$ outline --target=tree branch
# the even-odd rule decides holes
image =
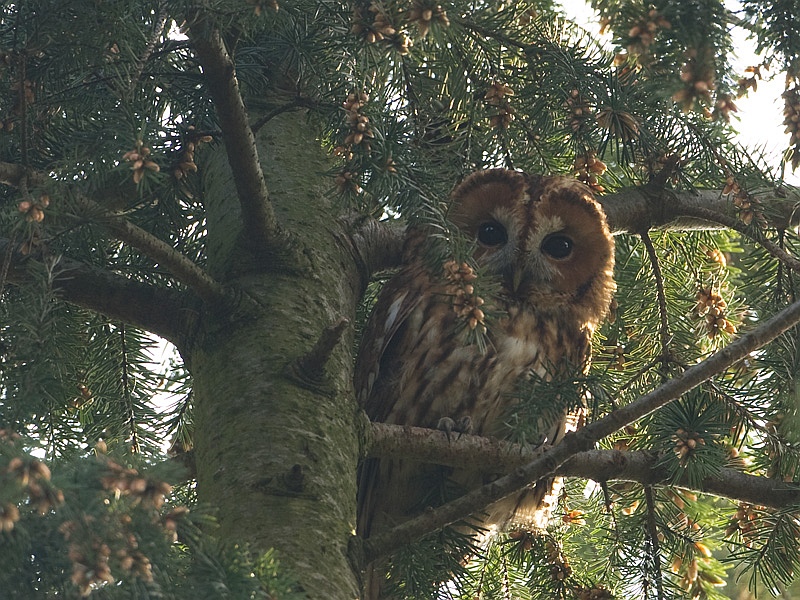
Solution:
[[[487,473],[507,473],[523,466],[544,454],[545,449],[494,439],[465,434],[448,439],[445,433],[436,429],[372,423],[365,456],[375,458],[398,458],[462,468],[466,463],[473,469]],[[668,484],[673,482],[669,470],[664,466],[659,466],[659,457],[652,453],[640,451],[588,450],[577,454],[566,461],[556,471],[557,475],[587,479],[602,482],[615,480],[637,482],[644,485]],[[781,480],[746,474],[732,468],[722,468],[716,476],[705,478],[698,488],[680,485],[685,489],[774,508],[784,508],[800,503],[800,487]]]
[[[710,229],[728,227],[713,217],[728,212],[731,204],[728,198],[718,190],[704,190],[682,191],[659,189],[652,186],[626,188],[596,198],[605,210],[612,233],[637,233],[652,229],[675,230]],[[783,229],[800,224],[800,213],[797,209],[800,202],[800,192],[792,187],[777,193],[754,194],[769,220],[769,225],[779,229]],[[711,212],[698,214],[697,208]]]
[[[175,290],[160,288],[130,280],[122,276],[61,256],[53,286],[63,300],[100,313],[163,337],[180,347],[182,339],[189,330],[194,314],[189,307],[184,294]],[[0,256],[10,256],[8,282],[23,284],[31,279],[25,265],[35,260],[29,256],[24,256],[9,246],[9,240],[0,237]]]
[[[722,372],[752,352],[768,343],[800,321],[800,302],[799,300],[698,364],[692,366],[646,395],[575,432],[567,433],[562,441],[518,469],[449,503],[425,513],[364,541],[363,550],[368,561],[392,552],[430,532],[481,510],[490,504],[509,495],[555,471],[569,459],[579,453],[590,450],[599,440],[657,410],[717,374]]]
[[[243,226],[246,238],[258,249],[269,249],[275,245],[280,233],[260,163],[254,135],[249,123],[246,109],[240,92],[233,61],[228,53],[218,30],[202,16],[197,14],[189,27],[189,36],[202,67],[221,127],[227,155],[242,211]]]
[[[79,194],[73,194],[76,206],[109,230],[116,238],[135,248],[167,270],[179,281],[194,290],[202,300],[212,303],[224,302],[226,295],[224,288],[195,263],[165,242],[130,222],[126,219],[109,211],[94,201]],[[21,166],[0,161],[0,182],[18,188],[25,179],[32,185],[45,187],[54,181],[43,173],[27,170]]]
[[[686,213],[706,220],[716,222],[728,228],[735,230],[759,244],[774,257],[779,260],[789,268],[794,271],[800,273],[800,260],[790,254],[779,245],[772,241],[766,238],[761,230],[757,228],[749,227],[744,223],[733,217],[699,206],[686,207],[682,210]]]
[[[397,266],[401,258],[404,234],[404,228],[395,222],[389,221],[381,221],[371,218],[366,218],[360,215],[350,215],[346,217],[347,225],[345,230],[350,232],[348,237],[343,241],[350,250],[356,264],[362,276],[362,281],[364,285],[377,273]]]
[[[135,248],[167,270],[175,279],[191,288],[201,299],[211,304],[218,304],[224,302],[227,296],[225,288],[187,257],[165,242],[124,218],[113,213],[86,197],[79,196],[74,199],[77,206],[83,210],[97,222],[106,228],[115,238]]]
[[[606,212],[609,225],[614,233],[632,233],[636,234],[653,229],[670,230],[687,230],[732,228],[752,238],[752,234],[744,224],[724,214],[731,207],[728,199],[718,190],[683,191],[659,190],[650,185],[638,188],[627,188],[597,198]],[[359,217],[352,217],[350,245],[353,249],[354,255],[367,280],[377,272],[397,266],[401,257],[403,229],[395,223]],[[778,194],[762,194],[757,197],[765,212],[773,216],[770,223],[774,227],[783,228],[800,224],[800,194],[794,189],[789,197]],[[768,240],[755,239],[775,256],[794,268],[800,265],[799,261]]]

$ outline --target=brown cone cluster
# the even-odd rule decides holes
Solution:
[[[695,298],[697,302],[695,308],[695,314],[699,317],[705,317],[705,326],[708,337],[713,339],[722,331],[731,334],[736,332],[735,326],[727,319],[726,314],[727,304],[718,291],[717,292],[711,286],[698,289]]]
[[[123,160],[130,162],[131,166],[130,168],[133,173],[133,180],[136,185],[142,180],[146,171],[157,172],[161,169],[150,157],[151,151],[147,146],[144,146],[142,140],[137,140],[134,149],[127,152],[123,155]]]
[[[800,166],[800,84],[796,84],[788,89],[781,95],[784,99],[784,109],[783,113],[784,117],[785,132],[790,135],[789,145],[791,152],[791,161],[792,169],[795,170]]]
[[[701,101],[707,104],[711,104],[711,92],[716,88],[713,60],[708,57],[708,50],[689,49],[686,54],[687,59],[681,68],[679,77],[684,86],[673,94],[673,100],[679,104],[687,111],[692,109],[696,101]]]
[[[587,151],[585,154],[577,156],[573,166],[573,173],[576,178],[587,185],[595,192],[601,193],[606,189],[599,183],[597,178],[603,174],[607,168],[604,162],[597,158],[594,151]]]
[[[466,263],[459,263],[454,260],[449,260],[444,263],[444,276],[450,283],[450,290],[453,296],[453,309],[459,317],[465,320],[470,330],[477,330],[482,333],[486,332],[484,311],[480,307],[485,303],[482,297],[476,295],[473,282],[478,278],[473,269]]]
[[[409,37],[403,32],[398,30],[393,24],[390,16],[379,2],[372,1],[368,6],[361,4],[354,6],[351,21],[350,33],[360,37],[368,44],[381,43],[387,47],[398,52],[402,55],[407,54],[412,43]]]
[[[498,82],[493,82],[489,87],[484,96],[484,100],[490,107],[494,107],[493,113],[490,117],[490,126],[493,128],[506,129],[514,119],[515,110],[510,103],[510,97],[514,97],[514,92],[512,88],[505,84]]]
[[[408,10],[407,17],[408,22],[416,25],[418,29],[420,37],[425,37],[428,33],[433,25],[441,27],[449,27],[449,20],[443,8],[435,2],[430,0],[413,0],[411,8]]]

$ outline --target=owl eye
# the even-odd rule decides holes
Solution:
[[[541,250],[546,254],[555,259],[562,259],[566,258],[572,253],[573,245],[572,239],[563,234],[553,234],[546,237],[541,244]]]
[[[508,237],[505,227],[496,221],[489,221],[479,225],[477,235],[478,241],[483,245],[492,247],[501,245],[507,243]]]

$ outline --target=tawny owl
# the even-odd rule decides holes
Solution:
[[[474,292],[473,272],[452,263],[432,262],[430,249],[436,234],[424,228],[408,229],[401,269],[384,286],[366,328],[356,365],[356,391],[372,421],[436,428],[445,419],[471,422],[471,434],[502,437],[518,380],[535,375],[549,381],[563,369],[588,365],[591,334],[605,315],[613,293],[613,242],[602,210],[588,188],[573,179],[532,175],[501,169],[476,172],[454,189],[447,218],[475,245],[473,257],[481,276],[494,280],[494,297],[479,298]],[[359,534],[366,538],[406,519],[425,508],[427,484],[423,482],[426,467],[409,461],[371,460],[362,465],[359,486]],[[479,517],[483,524],[502,526],[518,518],[534,520],[546,501],[548,483],[539,482],[538,489],[498,502]],[[451,478],[465,489],[482,484],[482,476],[465,469],[454,469]],[[481,330],[484,308],[498,315],[487,324],[486,344],[471,343],[465,332]],[[550,427],[546,443],[557,442],[570,424],[565,413]]]

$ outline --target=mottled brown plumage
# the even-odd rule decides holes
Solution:
[[[602,211],[587,187],[570,178],[537,176],[497,168],[472,174],[453,193],[448,217],[476,246],[473,258],[485,276],[496,280],[498,293],[481,307],[467,280],[430,262],[431,232],[422,227],[408,230],[401,269],[385,284],[364,333],[356,366],[356,390],[370,418],[375,421],[435,428],[442,418],[471,417],[473,434],[502,437],[507,433],[504,421],[514,400],[512,393],[520,379],[534,374],[549,381],[567,367],[587,366],[591,334],[607,312],[613,290],[613,242]],[[429,503],[431,467],[403,460],[371,460],[362,465],[359,486],[359,534],[368,537],[414,515]],[[523,521],[529,526],[543,526],[551,502],[549,481],[491,506],[480,517],[483,525],[503,527],[511,521]],[[492,309],[498,316],[488,324],[486,346],[466,342],[465,332],[474,326],[479,329],[483,309]],[[452,470],[451,479],[466,490],[483,483],[483,476],[466,468]],[[571,425],[567,414],[550,425],[546,443],[556,443]],[[376,582],[368,583],[368,597],[378,596]]]

